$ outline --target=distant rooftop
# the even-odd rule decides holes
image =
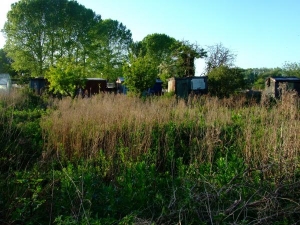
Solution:
[[[277,81],[299,81],[300,83],[300,78],[296,77],[277,77],[274,76],[270,78],[273,79]]]
[[[0,73],[0,78],[10,78],[10,75],[8,74],[2,73],[1,75]]]
[[[106,80],[102,78],[85,78],[88,80],[99,80],[97,81],[102,80]]]

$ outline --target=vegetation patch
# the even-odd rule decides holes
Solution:
[[[181,223],[188,224],[260,224],[265,223],[290,224],[299,222],[299,150],[300,144],[298,135],[300,131],[297,105],[279,101],[270,107],[253,101],[251,105],[247,99],[236,101],[235,97],[224,99],[206,96],[194,97],[187,100],[180,100],[173,96],[162,96],[158,98],[142,98],[121,95],[103,94],[87,99],[64,98],[60,100],[42,98],[27,92],[21,92],[7,97],[1,96],[1,158],[0,207],[1,223],[16,224],[171,224]]]

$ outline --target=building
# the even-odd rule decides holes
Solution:
[[[36,94],[41,95],[45,90],[48,86],[48,82],[45,78],[41,77],[31,77],[29,80],[29,86]]]
[[[153,87],[149,88],[147,92],[148,95],[155,95],[159,96],[162,95],[162,88],[163,90],[162,86],[163,84],[162,80],[161,80],[158,78],[157,77],[155,84],[154,83]]]
[[[89,97],[93,95],[98,94],[102,92],[105,92],[107,88],[107,81],[106,79],[98,78],[85,78],[86,82],[84,88],[84,95]]]
[[[128,89],[127,88],[124,84],[124,80],[126,80],[122,77],[118,77],[118,79],[116,81],[117,93],[123,94],[127,94]]]
[[[143,95],[162,95],[162,85],[163,83],[158,77],[155,81],[154,85],[143,92]],[[126,80],[122,77],[119,77],[116,81],[117,93],[126,94],[127,94],[128,90],[128,89],[125,84],[124,86],[124,80]]]
[[[280,86],[283,84],[287,84],[286,85],[287,90],[292,90],[296,91],[300,96],[300,78],[294,77],[279,77],[271,76],[273,77],[268,77],[265,82],[265,89],[264,91],[266,95],[276,98],[279,98],[281,94]]]
[[[11,89],[12,85],[11,78],[9,74],[0,74],[0,93],[9,93]]]
[[[195,94],[197,95],[202,94],[206,94],[208,93],[207,76],[195,76],[193,77],[176,78],[174,77],[169,79],[168,82],[168,92],[174,92],[176,96],[184,98],[188,97],[191,94]]]

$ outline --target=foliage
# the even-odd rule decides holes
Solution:
[[[258,71],[256,78],[254,82],[253,87],[257,89],[264,89],[265,85],[265,81],[268,77],[275,76],[279,76],[279,77],[284,75],[284,73],[282,69],[280,68],[263,68],[255,70]]]
[[[283,72],[285,76],[295,76],[300,78],[300,63],[294,62],[286,62],[283,66]]]
[[[207,51],[208,55],[205,60],[206,64],[205,73],[207,74],[211,72],[214,68],[217,68],[221,66],[233,67],[236,56],[231,50],[225,47],[224,47],[222,43],[220,43],[210,46],[207,47]]]
[[[22,0],[13,4],[7,16],[7,22],[5,23],[3,31],[7,37],[7,40],[4,48],[7,53],[7,56],[13,60],[12,66],[15,71],[26,71],[33,76],[43,76],[49,67],[55,65],[57,59],[64,57],[74,57],[83,62],[85,61],[87,52],[86,49],[91,42],[88,35],[89,30],[93,27],[95,23],[99,18],[95,16],[94,12],[85,8],[74,1],[62,0],[58,1],[36,0]]]
[[[91,52],[90,56],[87,60],[87,66],[89,69],[89,73],[93,74],[97,74],[102,78],[106,79],[110,81],[115,81],[118,77],[122,77],[122,67],[124,63],[128,61],[128,56],[129,48],[132,43],[132,35],[130,30],[126,28],[126,26],[116,20],[107,19],[99,21],[91,33],[94,38],[89,51]]]
[[[0,171],[4,174],[11,170],[18,170],[31,167],[31,163],[37,159],[40,155],[42,146],[42,137],[40,123],[40,118],[44,112],[45,102],[25,88],[17,97],[14,92],[10,93],[7,100],[0,99],[0,140],[1,151],[0,152]]]
[[[45,78],[49,81],[49,90],[55,94],[59,94],[66,95],[73,97],[75,93],[77,87],[83,86],[85,79],[84,81],[85,76],[83,67],[77,63],[73,60],[69,61],[71,60],[63,58],[61,59],[60,59],[55,67],[54,66],[50,67],[49,71],[45,74]]]
[[[171,53],[160,65],[160,77],[161,77],[163,81],[165,81],[169,78],[174,77],[184,77],[195,76],[195,59],[203,58],[206,57],[206,51],[198,45],[196,44],[191,44],[190,42],[186,41],[177,41]]]
[[[174,49],[176,41],[175,39],[165,34],[154,33],[154,34],[147,35],[141,42],[137,43],[136,44],[136,49],[133,48],[133,53],[137,56],[147,56],[151,58],[154,62],[157,68],[159,66],[161,62],[171,54],[173,49]]]
[[[146,56],[144,57],[136,57],[132,56],[130,60],[130,64],[124,66],[124,76],[125,80],[124,84],[126,85],[130,92],[135,93],[141,95],[143,91],[144,91],[153,86],[155,82],[157,75],[155,65],[150,58]]]
[[[172,57],[172,53],[174,49],[176,46],[177,40],[165,34],[154,33],[154,34],[147,35],[143,40],[132,44],[131,49],[132,54],[137,57],[146,57],[153,62],[153,69],[155,69],[156,77],[160,76],[160,78],[164,78],[161,75],[161,65],[164,65],[167,59]],[[163,79],[164,83],[166,84],[165,79]]]
[[[195,59],[202,58],[206,56],[206,52],[200,46],[196,44],[192,44],[187,41],[179,41],[165,34],[153,33],[155,34],[148,35],[140,42],[134,43],[131,48],[133,55],[138,56],[146,57],[152,60],[154,68],[156,68],[156,73],[162,80],[166,84],[168,78],[173,77],[180,77],[195,76],[195,67],[194,63]]]
[[[104,94],[87,99],[75,99],[65,98],[61,100],[49,99],[47,103],[40,97],[27,90],[18,95],[0,96],[0,170],[0,224],[297,224],[300,217],[299,171],[300,127],[298,122],[299,106],[287,91],[282,101],[267,107],[263,104],[250,103],[245,99],[235,96],[222,99],[209,96],[193,97],[184,102],[173,97],[144,99],[119,95]]]
[[[0,73],[6,73],[11,74],[9,75],[13,77],[17,74],[16,73],[11,67],[12,60],[11,59],[7,57],[7,55],[2,48],[1,50],[0,48]]]
[[[243,74],[243,70],[239,68],[230,68],[226,66],[221,66],[212,70],[208,75],[208,83],[209,93],[216,96],[223,97],[227,97],[237,92],[238,91],[244,90],[247,86],[247,82],[244,77]]]

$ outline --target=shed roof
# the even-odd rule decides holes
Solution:
[[[86,78],[86,80],[90,80],[101,81],[105,81],[105,79],[101,78]]]
[[[299,82],[300,82],[300,78],[296,77],[291,77],[293,76],[287,77],[278,77],[272,76],[274,77],[269,77],[275,81],[282,82],[287,82],[291,81],[296,82],[294,81]]]
[[[5,85],[9,82],[10,82],[11,79],[9,74],[0,74],[0,83],[1,85]]]
[[[0,78],[10,79],[10,75],[8,74],[2,73],[4,74],[0,74]]]

